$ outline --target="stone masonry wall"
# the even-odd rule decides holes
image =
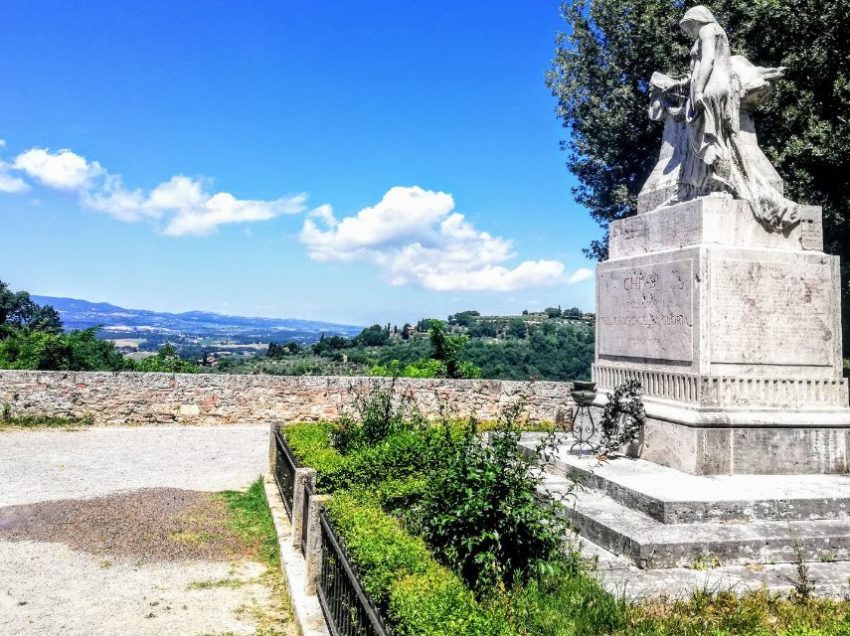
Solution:
[[[97,424],[151,423],[214,424],[310,421],[332,418],[351,406],[356,395],[372,386],[388,386],[393,380],[386,378],[201,374],[56,372],[52,371],[0,371],[0,408],[8,403],[14,415],[69,417],[91,416]],[[442,412],[462,417],[473,412],[483,419],[493,419],[501,407],[524,393],[527,398],[527,415],[532,420],[554,420],[558,411],[570,407],[572,384],[556,382],[516,382],[492,380],[397,379],[393,387],[397,395],[410,396],[423,413],[434,417]]]

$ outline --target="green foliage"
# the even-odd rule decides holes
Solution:
[[[408,414],[405,403],[397,403],[394,397],[394,382],[387,387],[374,386],[369,390],[360,392],[355,395],[354,404],[355,415],[345,415],[339,419],[331,430],[330,436],[332,445],[343,454],[349,453],[351,450],[375,445],[387,439],[390,435],[406,428],[405,418]]]
[[[277,359],[285,357],[289,355],[301,353],[302,347],[298,342],[292,341],[285,344],[281,344],[273,342],[270,342],[266,356],[271,359]]]
[[[429,332],[432,348],[432,358],[444,364],[446,377],[451,378],[459,378],[480,377],[480,369],[470,362],[461,360],[461,355],[464,347],[468,341],[468,337],[464,335],[451,335],[447,332],[445,323],[438,320],[432,320]]]
[[[279,548],[274,524],[265,494],[263,479],[258,477],[245,492],[235,491],[225,491],[217,494],[227,503],[229,514],[228,524],[247,542],[261,562],[272,568],[279,568]]]
[[[647,81],[655,70],[675,75],[687,70],[690,42],[677,26],[686,6],[677,0],[578,0],[561,5],[569,36],[560,35],[548,83],[558,102],[557,114],[570,132],[568,166],[578,179],[575,197],[605,229],[610,221],[635,214],[637,194],[656,162],[662,127],[646,117]],[[843,0],[761,0],[754,2],[716,0],[710,7],[728,33],[733,53],[746,55],[755,64],[787,67],[784,80],[780,80],[771,99],[760,109],[757,124],[760,143],[786,183],[786,195],[801,202],[824,206],[824,234],[826,250],[841,256],[845,355],[850,355],[850,207],[850,179],[850,79],[850,14]],[[586,252],[601,260],[607,253],[607,235],[591,244]]]
[[[372,366],[369,372],[369,376],[384,377],[433,378],[446,376],[446,367],[444,363],[438,360],[423,358],[409,364],[402,366],[399,360],[391,360],[388,364],[384,365],[379,364]]]
[[[344,455],[331,446],[330,436],[333,424],[300,424],[288,427],[282,431],[300,464],[317,470],[317,488],[319,492],[326,493],[348,488],[375,484],[378,479],[393,479],[402,480],[422,474],[428,456],[426,443],[421,434],[410,430],[400,430],[372,447],[360,448]]]
[[[568,381],[588,378],[594,354],[594,334],[592,321],[582,319],[580,310],[573,308],[578,315],[567,318],[546,319],[542,315],[482,317],[472,310],[450,316],[450,328],[442,324],[443,337],[467,339],[457,356],[456,372],[460,377],[520,380],[539,379]],[[363,375],[418,378],[449,377],[446,361],[434,359],[435,350],[425,333],[437,320],[421,320],[416,331],[409,328],[389,337],[383,345],[365,347],[357,341],[337,336],[329,337],[297,353],[279,353],[278,345],[272,348],[276,354],[247,359],[226,358],[219,363],[216,371],[228,373],[262,373],[278,375]],[[563,316],[574,310],[564,310]]]
[[[28,415],[13,415],[11,406],[7,403],[3,405],[0,417],[0,429],[8,427],[11,428],[70,428],[85,427],[93,425],[94,421],[93,416],[73,417],[59,417]]]
[[[521,634],[531,636],[547,636],[555,634],[566,634],[577,636],[594,636],[598,634],[610,634],[625,624],[627,604],[622,600],[604,591],[596,580],[574,563],[572,569],[564,575],[539,577],[512,591],[501,603],[506,619],[522,627]]]
[[[180,358],[171,344],[165,344],[156,355],[147,357],[135,363],[132,367],[133,370],[145,372],[186,373],[197,373],[202,369],[194,362]]]
[[[454,574],[443,568],[434,567],[422,574],[412,574],[394,582],[390,591],[389,614],[399,636],[508,636],[517,633],[513,626],[499,619],[498,615],[489,612],[478,604],[470,590]]]
[[[94,328],[65,334],[21,329],[10,329],[6,331],[6,337],[0,340],[0,368],[11,369],[92,371],[106,370],[117,371],[128,367],[123,358],[116,350],[113,343],[97,339]]]
[[[448,325],[455,325],[463,327],[468,327],[475,322],[476,318],[480,317],[480,312],[473,310],[469,310],[448,316]]]
[[[850,636],[850,601],[819,599],[802,602],[763,590],[748,593],[695,591],[690,598],[674,601],[655,599],[629,606],[625,625],[614,633],[620,636],[701,636],[705,635],[730,636],[744,635],[753,636]]]
[[[427,634],[451,636],[475,635],[488,636],[500,633],[493,630],[494,625],[470,592],[457,577],[437,563],[422,540],[407,533],[398,520],[383,511],[374,499],[366,491],[336,493],[327,504],[328,513],[361,574],[364,587],[377,606],[387,613],[391,622],[399,634],[422,636]]]
[[[125,366],[125,362],[112,343],[98,340],[95,336],[96,328],[62,334],[62,324],[57,311],[49,306],[42,306],[32,301],[26,291],[12,292],[6,283],[0,280],[0,368],[11,369],[91,371],[102,370],[122,370]]]
[[[0,339],[11,332],[2,328],[20,329],[55,334],[62,333],[62,324],[58,313],[52,306],[42,306],[32,301],[28,292],[24,291],[15,292],[11,291],[6,283],[0,280]]]
[[[536,378],[554,380],[570,380],[588,378],[594,354],[594,333],[591,325],[580,323],[560,323],[548,320],[542,324],[529,327],[528,336],[523,340],[511,338],[489,341],[477,338],[470,340],[464,348],[463,358],[481,369],[481,377],[520,380]]]
[[[448,427],[432,443],[432,469],[428,476],[428,485],[416,514],[420,521],[420,531],[439,559],[457,572],[469,585],[480,593],[531,579],[543,572],[550,571],[561,561],[561,544],[569,526],[557,513],[555,502],[539,501],[536,491],[543,478],[531,469],[545,462],[546,451],[555,441],[551,438],[532,454],[524,453],[518,446],[521,430],[519,419],[524,404],[519,401],[502,413],[499,426],[490,433],[488,443],[483,443],[472,420],[461,436],[452,435]]]
[[[463,462],[461,452],[481,453],[473,428],[452,423],[429,429],[416,425],[404,427],[378,444],[343,455],[330,446],[331,423],[295,425],[283,431],[302,464],[315,467],[326,492],[333,492],[328,511],[373,596],[396,633],[406,636],[574,636],[610,634],[617,636],[738,636],[850,636],[850,605],[847,601],[801,600],[761,591],[742,594],[697,592],[688,600],[672,601],[661,598],[633,604],[605,592],[587,571],[576,553],[554,557],[555,567],[518,566],[522,562],[513,558],[510,565],[528,573],[507,589],[504,575],[477,600],[463,578],[437,562],[447,555],[446,548],[435,550],[430,535],[416,536],[417,521],[444,513],[445,534],[437,541],[444,546],[452,541],[450,535],[465,537],[472,550],[481,550],[482,560],[475,567],[491,564],[490,552],[482,551],[487,540],[494,554],[506,553],[493,536],[485,537],[490,529],[511,533],[529,524],[561,522],[539,511],[543,503],[532,509],[534,481],[518,479],[516,466],[524,460],[511,454],[511,436],[516,435],[518,411],[510,411],[495,429],[488,447],[494,461],[475,459]],[[390,453],[385,448],[395,439],[418,437],[416,454]],[[541,558],[552,553],[552,543],[545,539],[529,562],[553,566]],[[465,493],[445,476],[447,469],[473,492]],[[540,447],[536,461],[546,461],[545,447]],[[435,501],[439,496],[449,501],[442,509]],[[515,484],[500,490],[492,484]]]
[[[327,509],[335,527],[343,538],[347,549],[357,564],[362,575],[365,589],[379,606],[386,608],[390,585],[395,578],[400,578],[409,574],[423,573],[436,565],[423,541],[408,534],[397,520],[383,511],[377,503],[368,501],[368,495],[362,492],[337,492],[328,503]]]
[[[366,328],[354,339],[356,343],[367,347],[380,346],[384,345],[388,340],[390,336],[389,329],[376,324]]]

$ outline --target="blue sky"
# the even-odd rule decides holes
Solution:
[[[557,1],[514,2],[286,0],[264,2],[62,1],[8,0],[2,6],[3,94],[0,106],[0,219],[0,277],[14,288],[157,310],[201,309],[244,315],[314,318],[362,324],[442,316],[464,309],[511,313],[558,304],[593,309],[593,284],[581,249],[599,230],[569,193],[574,183],[558,143],[566,135],[554,115],[554,101],[543,83],[561,23]]]

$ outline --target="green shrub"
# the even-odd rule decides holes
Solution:
[[[411,477],[403,479],[386,479],[377,483],[374,488],[384,510],[402,512],[410,510],[422,497],[427,487],[427,480],[419,477]]]
[[[457,576],[437,563],[422,540],[407,533],[399,521],[382,510],[377,496],[361,490],[336,493],[327,504],[328,513],[358,569],[364,587],[376,604],[387,616],[400,635],[432,636],[494,636],[503,632],[493,629],[494,623]]]
[[[549,572],[562,561],[562,542],[569,529],[553,501],[539,499],[536,492],[543,479],[534,469],[543,462],[546,448],[542,446],[529,455],[517,446],[521,433],[519,418],[524,406],[519,402],[503,411],[499,425],[489,436],[489,443],[483,443],[474,422],[470,423],[462,436],[456,436],[447,426],[444,434],[433,437],[428,485],[416,514],[421,521],[420,531],[439,559],[460,574],[470,587],[482,593],[531,579],[541,573]]]
[[[421,474],[429,456],[425,436],[414,430],[401,430],[374,446],[362,448],[344,455],[330,445],[329,436],[332,424],[299,424],[284,429],[284,435],[301,465],[314,468],[317,472],[317,487],[319,492],[326,493],[363,485],[373,485],[385,479],[404,479]]]
[[[389,613],[390,619],[400,636],[506,636],[517,633],[508,622],[500,620],[498,614],[489,613],[477,603],[472,593],[457,576],[443,568],[433,567],[423,574],[410,575],[394,582],[390,590]]]
[[[409,364],[402,366],[399,360],[392,360],[384,365],[378,364],[371,367],[368,374],[372,376],[393,377],[428,378],[447,377],[446,365],[441,361],[428,358],[422,358]]]
[[[200,366],[193,361],[180,358],[172,345],[166,344],[160,349],[156,355],[150,356],[132,364],[131,369],[141,372],[187,373],[196,373],[201,371]]]
[[[503,611],[511,623],[522,626],[522,636],[548,636],[554,634],[568,634],[572,636],[593,636],[597,634],[610,634],[625,623],[626,604],[602,589],[597,581],[575,564],[573,568],[557,576],[543,576],[531,581],[525,586],[517,588],[501,600]]]
[[[436,565],[423,541],[408,534],[397,520],[383,511],[376,500],[364,492],[337,492],[327,504],[328,513],[362,575],[362,581],[365,589],[380,607],[386,609],[391,583],[395,580],[411,574],[422,574]]]
[[[415,415],[408,407],[410,402],[395,397],[394,380],[388,387],[374,386],[356,394],[354,402],[355,415],[345,415],[339,418],[330,431],[330,438],[332,446],[344,454],[359,448],[376,445],[386,439],[395,432],[412,428],[412,423],[408,421]]]
[[[0,340],[0,368],[9,369],[90,371],[117,371],[126,368],[127,364],[112,342],[96,339],[94,328],[66,333],[56,333],[3,327],[3,336]]]

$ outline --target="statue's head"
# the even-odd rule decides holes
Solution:
[[[679,24],[683,31],[696,40],[701,28],[707,24],[716,23],[716,19],[708,8],[702,5],[699,5],[688,10],[682,19]]]

